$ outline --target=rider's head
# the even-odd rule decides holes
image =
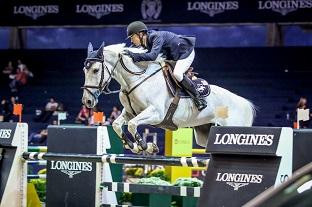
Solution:
[[[143,44],[143,38],[146,33],[148,29],[146,25],[143,22],[139,21],[135,21],[131,23],[127,26],[127,34],[128,38],[131,38],[131,42],[135,45],[138,46],[142,46]]]

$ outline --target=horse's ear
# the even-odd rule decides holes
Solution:
[[[93,47],[91,42],[89,42],[88,47],[88,57],[89,55],[93,50]]]
[[[105,44],[104,42],[103,42],[97,52],[97,56],[99,59],[103,59],[103,52]]]

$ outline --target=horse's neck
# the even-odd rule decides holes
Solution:
[[[123,61],[125,66],[130,71],[128,71],[120,64],[117,65],[116,72],[114,75],[114,77],[121,86],[122,89],[129,90],[149,76],[155,71],[157,70],[157,66],[156,64],[152,62],[148,63],[141,68],[136,65],[129,59],[125,57],[123,57]],[[146,68],[144,67],[147,67],[146,71],[144,74],[140,75],[135,75],[130,72],[132,72],[136,73],[141,72]]]

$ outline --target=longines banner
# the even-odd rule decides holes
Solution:
[[[0,26],[25,26],[74,25],[125,25],[134,20],[141,20],[147,23],[153,24],[186,24],[227,23],[254,23],[277,22],[312,22],[312,0],[224,0],[206,1],[184,0],[94,0],[92,1],[84,0],[0,0]]]

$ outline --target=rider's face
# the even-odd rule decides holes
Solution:
[[[133,34],[131,37],[131,42],[136,46],[140,46],[141,44],[140,39],[138,34]]]

